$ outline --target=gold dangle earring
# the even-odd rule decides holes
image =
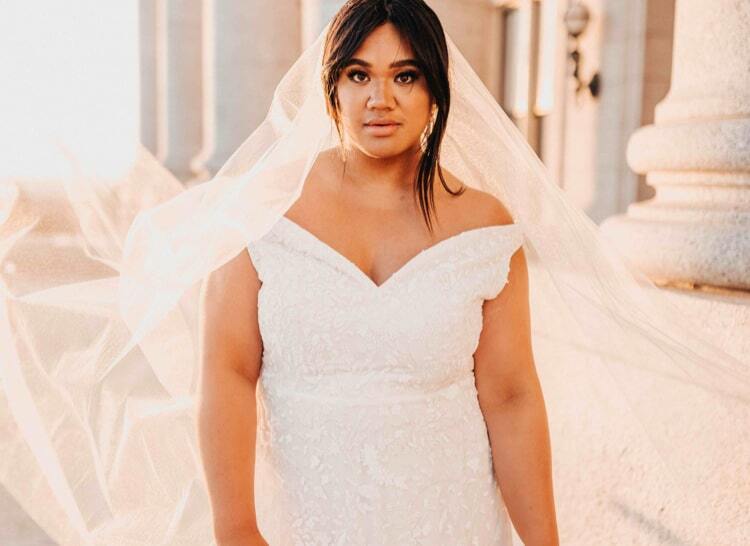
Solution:
[[[348,154],[347,143],[347,135],[343,128],[343,125],[339,119],[336,120],[337,131],[339,138],[339,143],[338,147],[339,153],[340,158],[343,165],[342,176],[346,176],[347,168],[347,158]]]
[[[337,133],[339,138],[339,143],[338,148],[340,157],[342,162],[346,165],[346,153],[344,140],[345,136],[339,119],[336,119],[335,121]]]
[[[438,109],[434,102],[431,109],[431,115],[430,119],[423,132],[420,140],[422,151],[426,150],[428,139],[434,128],[436,121]]]

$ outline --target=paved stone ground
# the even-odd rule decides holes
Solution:
[[[54,542],[50,540],[47,536],[25,512],[20,508],[16,502],[4,488],[0,485],[0,543],[4,546],[55,546]]]

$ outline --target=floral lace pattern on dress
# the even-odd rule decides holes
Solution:
[[[263,344],[263,362],[258,387],[258,427],[256,453],[256,511],[261,532],[271,545],[511,545],[511,527],[492,469],[490,445],[474,382],[473,357],[482,327],[482,301],[495,297],[506,284],[510,258],[524,240],[518,225],[477,227],[450,237],[421,251],[378,286],[356,265],[284,215],[265,236],[247,245],[262,284],[258,297],[258,317]]]

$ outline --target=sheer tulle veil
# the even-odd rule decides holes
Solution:
[[[198,338],[199,292],[204,278],[266,232],[295,201],[318,154],[339,142],[326,109],[321,83],[322,48],[326,29],[295,63],[277,87],[266,118],[210,181],[186,189],[140,146],[127,173],[107,178],[71,158],[75,173],[62,182],[70,207],[46,212],[9,194],[0,252],[3,263],[0,304],[0,432],[0,481],[26,512],[59,544],[212,544],[210,510],[197,443],[195,419],[200,353]],[[530,277],[534,350],[550,417],[556,497],[563,544],[605,544],[617,536],[627,543],[743,544],[750,538],[748,363],[724,353],[642,276],[628,268],[584,213],[571,204],[449,38],[451,110],[439,162],[468,185],[491,193],[504,203],[523,230]],[[61,252],[59,244],[38,234],[44,225],[57,220],[74,224],[73,251]]]

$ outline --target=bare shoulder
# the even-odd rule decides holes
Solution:
[[[241,290],[250,292],[254,288],[259,287],[260,283],[259,277],[246,247],[234,257],[209,274],[206,279],[206,289],[212,291],[218,296],[224,297],[237,290]]]
[[[257,304],[257,297],[261,282],[247,249],[244,250],[208,275],[202,288],[202,302],[204,318],[208,320],[207,326],[216,330],[217,335],[244,334],[241,330],[246,326],[247,319],[254,317]]]
[[[514,223],[514,219],[505,205],[495,196],[487,192],[473,188],[466,188],[470,194],[470,198],[473,202],[472,207],[473,212],[477,217],[482,219],[482,223],[486,225],[504,225]]]
[[[505,205],[496,197],[488,192],[471,187],[464,183],[453,174],[443,169],[449,187],[454,191],[459,188],[464,189],[460,196],[455,197],[443,191],[445,198],[443,207],[448,217],[462,218],[464,222],[470,221],[471,225],[466,227],[480,227],[496,225],[505,225],[514,223],[514,219]]]
[[[301,195],[292,204],[285,214],[300,223],[307,225],[314,225],[317,218],[324,216],[327,209],[335,199],[335,194],[330,189],[335,185],[331,182],[338,179],[343,167],[338,151],[334,149],[327,149],[319,153],[309,171],[306,179],[302,187]]]

